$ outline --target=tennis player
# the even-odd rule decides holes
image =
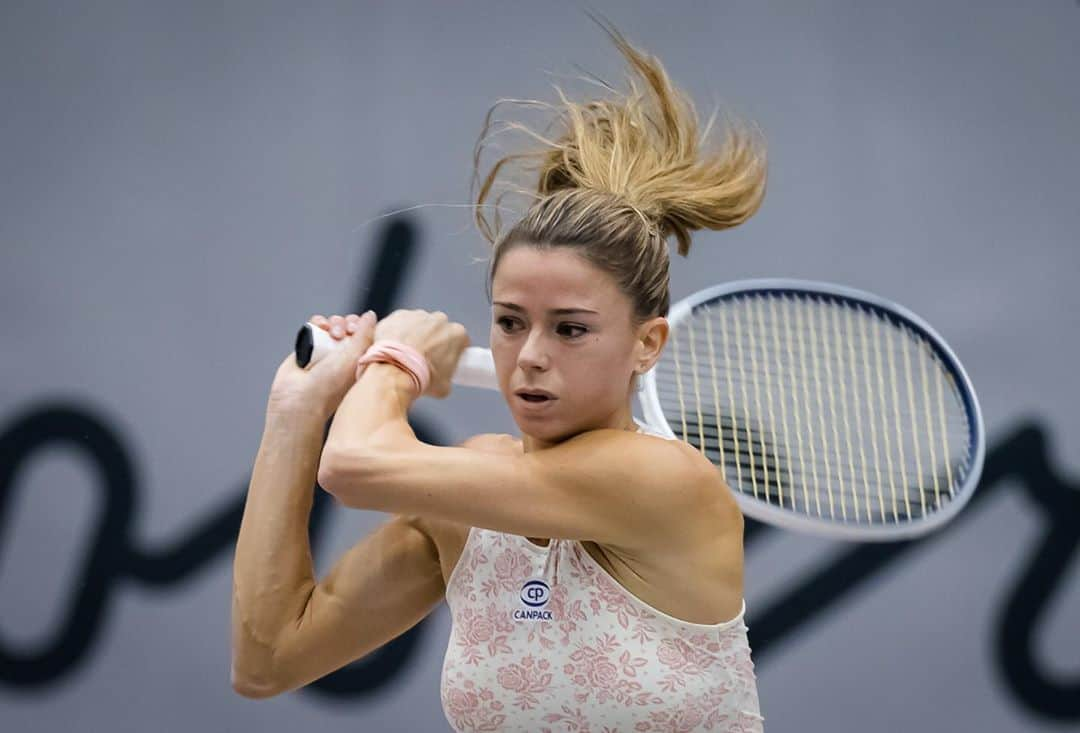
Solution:
[[[631,71],[628,91],[581,104],[559,96],[557,137],[536,136],[542,149],[500,159],[483,178],[477,201],[483,206],[509,163],[535,163],[538,178],[533,204],[505,233],[477,208],[480,227],[493,245],[489,276],[492,313],[490,341],[500,388],[522,437],[478,435],[453,448],[420,443],[407,421],[407,410],[420,396],[446,397],[457,360],[470,342],[464,328],[439,312],[398,310],[376,323],[375,314],[312,317],[341,347],[305,372],[290,354],[277,370],[236,550],[233,593],[233,688],[246,697],[267,697],[300,687],[363,656],[412,627],[446,598],[453,622],[442,671],[441,702],[455,731],[760,731],[763,724],[743,614],[743,518],[718,470],[690,445],[651,434],[631,413],[637,379],[657,361],[668,337],[669,238],[687,255],[693,229],[726,229],[747,220],[759,207],[765,187],[765,155],[757,135],[731,124],[721,145],[709,146],[689,99],[672,85],[661,64],[608,29]],[[344,554],[321,582],[314,577],[307,527],[314,480],[346,506],[388,512],[392,518]],[[324,422],[335,417],[323,446]],[[491,131],[490,115],[478,151]]]

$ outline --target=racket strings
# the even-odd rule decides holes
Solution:
[[[752,481],[751,472],[763,488],[767,482],[779,477],[783,480],[773,489],[778,505],[794,505],[794,496],[789,500],[786,488],[798,482],[811,482],[815,476],[813,472],[800,470],[787,455],[780,450],[766,437],[775,428],[769,428],[760,432],[745,431],[739,442],[745,446],[761,442],[766,447],[736,454],[733,449],[736,439],[729,437],[734,428],[728,427],[718,429],[712,422],[700,429],[706,438],[704,443],[694,440],[688,441],[696,447],[704,446],[703,452],[715,463],[731,469],[738,467],[744,477],[744,482]],[[851,499],[853,516],[865,493],[865,472],[852,461],[830,464],[820,460],[816,474],[823,475],[828,465],[834,466],[834,475],[840,486],[834,490],[834,499],[843,502]],[[940,493],[940,486],[948,480],[946,472],[931,473],[924,467],[924,473],[916,474],[920,479],[917,483],[931,488],[929,492],[910,487],[898,499],[902,501],[919,501],[922,505],[927,496],[934,496]],[[894,477],[897,484],[902,480],[899,474]],[[726,449],[727,454],[723,460],[720,453]],[[717,433],[724,435],[718,442]],[[920,513],[926,512],[924,504]],[[691,432],[698,432],[694,426]]]
[[[865,306],[837,298],[757,293],[723,301],[721,306],[703,305],[672,329],[670,348],[655,370],[655,385],[666,419],[680,437],[695,446],[721,468],[731,488],[774,506],[846,522],[893,523],[928,515],[952,499],[971,462],[969,432],[965,411],[952,375],[928,340],[903,322]]]

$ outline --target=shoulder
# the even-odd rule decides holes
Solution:
[[[561,477],[576,478],[580,484],[600,493],[604,498],[633,502],[640,507],[663,508],[675,515],[725,509],[728,502],[734,501],[719,471],[702,453],[684,441],[667,439],[646,434],[614,429],[603,429],[583,433],[549,449],[526,455]]]
[[[627,480],[639,484],[641,490],[670,503],[673,509],[681,506],[684,511],[684,522],[690,517],[706,519],[711,532],[737,529],[741,532],[743,524],[742,514],[734,495],[719,469],[702,452],[685,441],[626,431],[602,431],[615,434],[605,437],[609,441],[605,451],[612,461],[619,461],[620,471]]]
[[[700,452],[684,441],[667,439],[647,434],[615,429],[601,429],[580,434],[553,449],[557,451],[563,449],[567,455],[587,460],[605,460],[620,472],[632,471],[643,478],[665,477],[672,480],[687,480],[709,483],[718,479],[718,472],[710,461]]]

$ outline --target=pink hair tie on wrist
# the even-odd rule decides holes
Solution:
[[[416,349],[401,342],[389,340],[381,340],[373,344],[357,362],[356,379],[359,379],[366,365],[372,363],[389,363],[401,369],[410,375],[417,390],[417,396],[424,394],[430,383],[430,367],[425,357]]]

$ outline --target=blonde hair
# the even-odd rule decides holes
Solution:
[[[547,137],[517,122],[504,123],[504,129],[522,131],[541,144],[539,149],[498,158],[478,186],[476,216],[478,227],[493,246],[488,282],[489,288],[500,257],[514,246],[569,247],[612,276],[622,291],[632,299],[637,323],[657,315],[666,316],[670,304],[667,239],[674,235],[680,256],[689,254],[692,231],[704,228],[722,230],[744,222],[759,209],[766,186],[766,151],[759,134],[731,121],[721,146],[709,147],[712,119],[701,135],[693,101],[673,85],[659,60],[634,48],[612,25],[598,21],[630,65],[629,90],[620,94],[610,87],[611,98],[575,104],[556,86],[560,104],[507,100],[554,111],[558,136]],[[538,173],[532,205],[513,227],[501,234],[498,212],[491,220],[483,212],[497,179],[514,164],[531,165]],[[490,108],[474,154],[476,182],[480,182],[480,159],[493,134],[493,114],[501,102]]]

